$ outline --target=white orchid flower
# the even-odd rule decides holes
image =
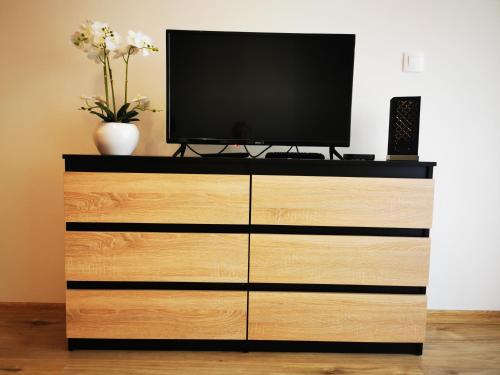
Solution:
[[[92,31],[94,35],[98,35],[103,32],[104,29],[109,29],[109,25],[106,23],[105,23],[98,21],[91,21],[87,20],[86,23],[87,27],[89,27]]]
[[[131,101],[131,103],[137,103],[141,104],[147,102],[149,102],[149,98],[140,94],[137,94]]]
[[[102,63],[104,59],[104,50],[100,48],[89,48],[87,52],[87,57],[91,60],[98,64]]]
[[[149,55],[149,50],[153,48],[153,46],[152,41],[150,37],[140,32],[135,32],[131,30],[128,31],[127,42],[128,44],[142,51],[143,56],[145,56]]]
[[[158,52],[158,47],[154,46],[151,38],[141,32],[136,32],[129,29],[128,34],[126,40],[127,44],[119,50],[115,51],[115,58],[128,56],[129,55],[134,55],[141,52],[143,56],[148,56],[152,52]]]
[[[127,44],[118,49],[114,50],[114,57],[115,59],[128,56],[129,50],[129,49],[134,48]],[[130,54],[132,54],[131,52]]]
[[[72,43],[78,48],[82,50],[86,49],[85,48],[88,43],[88,35],[80,31],[76,31],[72,34],[71,39]]]
[[[120,48],[121,38],[121,37],[118,33],[114,32],[115,33],[111,36],[107,36],[105,39],[106,45],[108,51],[114,51]]]
[[[120,46],[121,38],[119,34],[110,29],[108,24],[98,21],[90,21],[88,20],[80,26],[79,30],[72,35],[71,40],[76,47],[87,53],[87,57],[97,63],[102,63],[104,58],[105,53],[117,50]]]
[[[138,94],[130,101],[133,102],[138,102],[142,100],[147,99],[147,97],[140,94]]]
[[[147,97],[139,94],[132,99],[131,102],[132,103],[136,104],[136,108],[141,110],[145,110],[149,108],[150,104],[150,99]]]
[[[105,103],[105,99],[102,97],[98,95],[81,95],[81,99],[87,102],[100,103]]]

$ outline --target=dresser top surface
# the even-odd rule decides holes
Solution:
[[[111,172],[134,173],[187,173],[210,174],[249,174],[282,175],[331,176],[362,177],[426,178],[432,178],[432,170],[436,162],[400,161],[306,160],[272,159],[262,159],[215,157],[208,158],[188,157],[179,158],[160,156],[112,156],[64,154],[65,166],[65,171],[84,172]]]

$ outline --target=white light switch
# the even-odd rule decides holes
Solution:
[[[420,52],[405,52],[403,55],[403,72],[407,72],[418,73],[423,72],[424,68],[424,54]]]

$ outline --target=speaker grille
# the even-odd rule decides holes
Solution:
[[[418,155],[418,142],[419,128],[420,106],[421,97],[396,97],[391,99],[390,110],[389,132],[388,155]]]

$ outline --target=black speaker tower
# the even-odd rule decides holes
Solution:
[[[413,97],[395,97],[391,99],[390,104],[389,136],[388,143],[388,151],[387,160],[419,160],[418,151],[419,129],[420,112],[421,96]]]

